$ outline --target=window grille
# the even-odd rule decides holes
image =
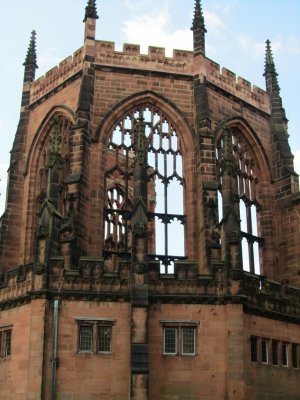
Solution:
[[[195,328],[182,328],[182,354],[185,355],[195,355]]]
[[[164,354],[173,355],[177,354],[177,329],[175,328],[165,328],[164,331]]]
[[[79,351],[82,352],[92,352],[93,350],[93,327],[91,326],[80,326],[79,337]]]
[[[110,353],[111,351],[111,345],[112,331],[112,327],[110,326],[98,326],[98,352],[101,353]]]
[[[6,358],[4,357],[10,357],[12,354],[11,344],[12,336],[12,329],[11,329],[3,328],[5,329],[0,329],[0,357]]]

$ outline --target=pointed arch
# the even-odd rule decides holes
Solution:
[[[168,116],[178,132],[180,132],[180,139],[183,146],[183,152],[189,151],[192,148],[194,148],[194,142],[195,134],[193,129],[187,119],[176,105],[171,101],[163,96],[152,91],[145,91],[136,93],[125,98],[113,105],[101,120],[96,131],[95,141],[99,141],[105,145],[107,141],[112,128],[115,121],[120,119],[124,114],[132,109],[133,107],[144,106],[148,104],[158,108]]]
[[[24,175],[26,176],[29,172],[32,165],[35,165],[40,155],[40,150],[44,145],[50,130],[51,122],[55,116],[59,117],[60,116],[70,120],[71,124],[74,124],[76,116],[74,112],[69,107],[62,105],[58,106],[54,106],[46,115],[43,119],[36,132],[33,139],[29,149],[27,159],[26,159]]]
[[[257,162],[257,168],[261,176],[264,176],[269,183],[272,180],[270,163],[265,150],[256,132],[247,121],[242,117],[238,116],[234,116],[225,119],[221,121],[216,129],[215,135],[216,139],[215,143],[217,144],[223,131],[225,127],[230,129],[237,128],[243,135],[245,139],[248,143],[252,150]]]

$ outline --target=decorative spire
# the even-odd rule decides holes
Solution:
[[[193,31],[194,37],[194,55],[196,55],[201,54],[205,56],[205,34],[207,31],[205,27],[205,23],[200,0],[195,0],[195,6],[193,23],[191,29]]]
[[[205,33],[206,32],[207,32],[205,28],[205,23],[200,0],[196,0],[195,2],[195,6],[193,24],[190,30],[194,31],[197,29],[203,29]]]
[[[36,68],[38,68],[37,64],[36,45],[36,32],[34,29],[31,33],[31,36],[29,45],[25,61],[23,64],[25,66],[33,66]]]
[[[278,74],[277,74],[275,65],[272,52],[270,40],[266,40],[266,53],[265,66],[265,70],[264,75],[266,80],[266,84],[267,92],[270,93],[274,91],[280,91],[280,87],[279,87],[277,78]]]
[[[87,22],[85,21],[89,18],[94,19],[98,19],[99,17],[97,13],[97,11],[96,0],[88,0],[88,3],[85,10],[85,16],[83,22]]]

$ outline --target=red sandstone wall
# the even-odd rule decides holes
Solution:
[[[194,400],[220,400],[226,398],[240,400],[244,398],[243,373],[243,366],[241,362],[243,356],[242,307],[238,306],[192,305],[158,304],[152,307],[149,316],[149,341],[150,363],[150,400],[175,400],[183,398]],[[163,330],[160,320],[195,320],[200,321],[197,342],[197,356],[163,356]],[[236,344],[236,352],[232,358],[228,351],[232,346],[232,339]]]
[[[128,303],[111,303],[80,301],[62,301],[59,314],[58,352],[59,364],[57,371],[57,387],[58,399],[88,400],[101,398],[101,400],[124,400],[128,398],[130,379],[130,313]],[[76,321],[77,317],[117,319],[113,327],[112,342],[112,354],[78,354],[78,326]],[[50,365],[52,341],[51,336],[53,325],[53,319],[50,313],[47,329],[48,345],[48,352],[46,364]],[[50,400],[50,371],[45,369],[45,383],[46,387],[45,400]]]
[[[43,300],[34,300],[29,304],[7,310],[1,311],[0,320],[0,326],[12,325],[12,354],[10,358],[0,359],[0,386],[1,400],[32,400],[41,399],[42,381],[43,350],[44,342],[44,315],[46,302]]]
[[[292,368],[291,363],[291,352],[289,352],[289,367],[277,366],[273,366],[271,361],[266,365],[260,362],[254,363],[250,361],[250,337],[251,335],[268,339],[272,339],[289,343],[300,343],[300,333],[298,325],[292,324],[285,322],[277,321],[255,316],[244,315],[245,337],[245,367],[247,383],[247,394],[246,399],[253,400],[271,400],[284,399],[295,400],[299,399],[300,387],[300,373],[299,369]],[[280,363],[280,351],[279,353],[279,365]],[[269,353],[271,359],[271,351]]]

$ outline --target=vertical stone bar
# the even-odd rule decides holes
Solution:
[[[131,399],[138,400],[148,400],[148,336],[147,332],[148,316],[148,294],[147,271],[148,262],[147,258],[148,250],[148,242],[147,187],[148,182],[147,175],[147,140],[145,134],[145,126],[143,117],[141,111],[135,131],[134,146],[135,154],[134,177],[134,197],[132,217],[132,257],[131,280]]]

